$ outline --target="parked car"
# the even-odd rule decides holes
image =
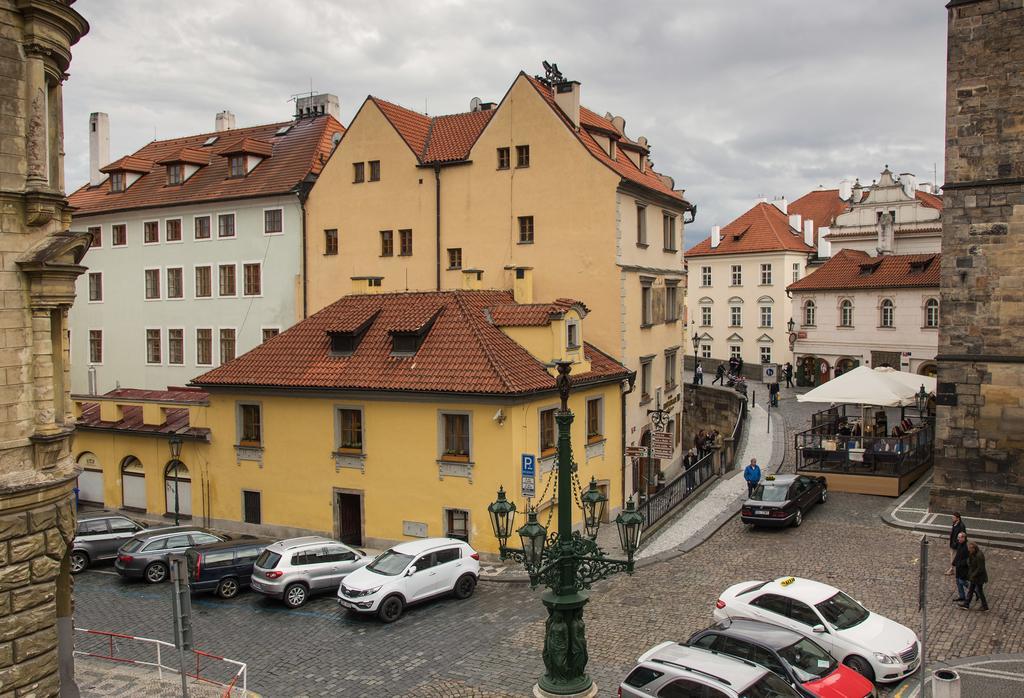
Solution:
[[[750,581],[734,585],[725,590],[717,601],[712,614],[716,621],[739,617],[761,619],[780,624],[813,639],[834,657],[870,680],[882,683],[896,682],[914,672],[920,664],[920,644],[914,632],[902,625],[869,610],[837,588],[815,581],[790,576],[770,581]]]
[[[800,693],[771,671],[750,661],[672,642],[663,642],[640,656],[637,665],[620,684],[619,695],[623,698],[669,697],[732,698],[800,698]]]
[[[875,698],[876,692],[872,683],[860,674],[836,661],[828,652],[813,640],[779,625],[751,619],[730,619],[716,624],[691,636],[686,644],[754,662],[771,670],[795,687],[801,688],[804,695],[820,698]]]
[[[121,545],[136,534],[146,528],[143,524],[120,514],[106,513],[82,515],[78,521],[75,538],[73,542],[70,563],[71,574],[76,574],[88,568],[93,562],[115,558]]]
[[[142,578],[151,583],[160,583],[168,578],[169,564],[168,559],[170,555],[183,553],[192,546],[225,540],[226,538],[198,527],[176,526],[143,531],[138,533],[120,548],[114,565],[117,572],[126,578]]]
[[[241,589],[249,586],[255,562],[265,548],[272,544],[273,540],[248,536],[236,539],[210,543],[189,548],[185,553],[189,575],[190,587],[193,592],[214,592],[222,598],[228,599],[236,596]]]
[[[741,511],[741,519],[743,523],[755,526],[800,526],[807,511],[817,504],[827,502],[827,482],[825,477],[785,474],[781,475],[769,475],[760,482],[743,505]]]
[[[424,601],[441,595],[452,594],[459,599],[466,599],[473,594],[479,575],[479,554],[466,542],[449,538],[433,538],[399,544],[381,554],[368,565],[350,574],[338,588],[338,603],[348,610],[359,613],[376,613],[382,622],[391,623],[398,619],[407,605]]]
[[[250,584],[251,589],[267,596],[282,600],[288,607],[295,608],[302,606],[312,595],[334,590],[347,575],[369,563],[371,559],[364,552],[349,547],[339,542],[319,536],[307,536],[278,541],[267,547],[255,562]]]

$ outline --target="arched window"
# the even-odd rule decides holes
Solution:
[[[925,319],[924,326],[927,328],[937,328],[939,325],[939,301],[934,298],[928,298],[925,304],[924,311]]]
[[[815,326],[815,322],[816,306],[814,300],[808,300],[804,302],[803,311],[803,326]]]
[[[894,302],[890,299],[884,299],[880,305],[880,326],[886,328],[892,328],[894,325]]]
[[[184,463],[179,461],[171,461],[166,465],[164,473],[165,485],[165,511],[169,514],[176,514],[180,517],[190,517],[192,512],[191,479],[188,468]]]
[[[121,466],[122,508],[147,511],[145,475],[142,463],[135,457],[130,455],[123,460]]]
[[[843,299],[840,304],[840,327],[853,327],[853,305],[852,301],[848,299]]]

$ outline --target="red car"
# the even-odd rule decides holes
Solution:
[[[686,644],[759,664],[771,670],[806,695],[821,698],[875,698],[877,694],[872,682],[852,669],[838,662],[813,640],[779,625],[749,619],[732,619],[720,622],[691,636]]]

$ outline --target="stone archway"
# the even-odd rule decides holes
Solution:
[[[122,461],[120,469],[121,474],[122,508],[145,512],[147,508],[145,473],[142,462],[136,456],[128,455]]]
[[[87,451],[80,454],[76,460],[81,469],[78,479],[78,498],[79,502],[95,504],[102,506],[105,502],[104,491],[104,482],[103,471],[98,458],[94,453]]]
[[[918,368],[917,373],[924,376],[935,377],[937,376],[937,364],[933,362],[923,362]]]
[[[170,515],[177,513],[181,517],[191,518],[192,512],[191,476],[188,468],[181,460],[169,462],[166,466],[164,472],[165,512]]]

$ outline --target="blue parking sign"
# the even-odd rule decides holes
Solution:
[[[521,474],[525,477],[531,477],[535,476],[535,471],[536,459],[534,455],[530,454],[522,454]]]

